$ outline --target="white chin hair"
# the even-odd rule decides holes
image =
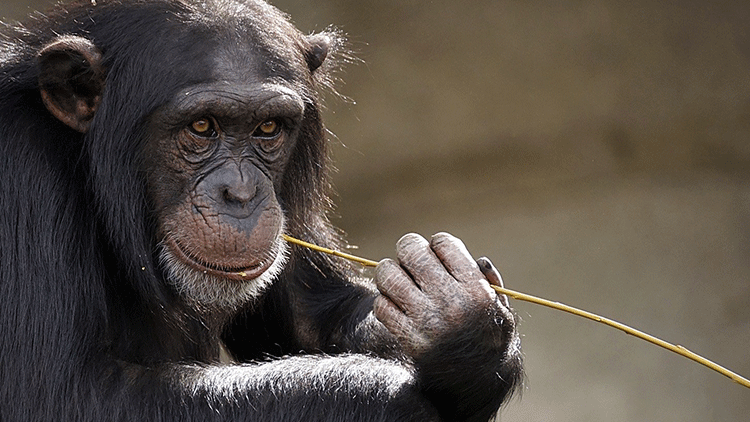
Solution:
[[[289,251],[287,243],[279,236],[272,246],[271,252],[274,256],[274,260],[270,267],[258,277],[242,281],[230,280],[197,271],[176,258],[169,248],[162,241],[159,245],[159,256],[161,263],[166,270],[166,276],[168,283],[176,289],[182,298],[200,307],[227,310],[234,310],[248,303],[261,296],[265,290],[273,283],[281,272],[288,259]]]

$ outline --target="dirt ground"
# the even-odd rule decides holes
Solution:
[[[392,255],[394,242],[405,232],[449,231],[462,238],[475,256],[488,255],[501,270],[508,287],[600,313],[686,347],[746,376],[750,376],[750,36],[750,3],[738,1],[504,1],[476,0],[472,2],[375,0],[367,2],[324,0],[313,2],[279,0],[274,3],[289,15],[307,33],[333,25],[347,33],[357,57],[340,75],[339,91],[354,102],[328,95],[326,114],[337,170],[334,180],[338,193],[333,220],[359,248],[353,252],[375,259]],[[505,406],[502,421],[608,422],[643,421],[741,421],[750,413],[750,391],[695,363],[604,326],[527,303],[512,302],[520,316],[528,378],[523,395]],[[2,0],[0,16],[11,21],[50,1]]]

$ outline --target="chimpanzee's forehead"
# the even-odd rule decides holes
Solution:
[[[241,87],[240,94],[247,86],[272,84],[289,88],[306,97],[312,90],[310,72],[304,56],[305,37],[276,9],[264,3],[238,0],[208,0],[204,2],[180,2],[181,7],[167,11],[155,7],[164,7],[166,3],[154,3],[155,10],[139,10],[152,3],[134,3],[133,8],[140,13],[126,21],[124,15],[110,16],[110,21],[128,27],[138,26],[142,30],[113,36],[106,34],[102,22],[108,22],[104,17],[93,19],[92,37],[108,58],[107,67],[110,71],[107,83],[111,86],[121,86],[127,101],[143,105],[141,111],[148,113],[172,100],[176,92],[203,84],[214,86]],[[136,78],[131,69],[139,69]],[[113,56],[116,51],[119,55],[115,61]],[[112,101],[122,100],[113,96]],[[133,9],[127,9],[133,15]]]
[[[229,14],[225,8],[218,16],[212,16],[204,22],[204,39],[196,42],[205,44],[203,49],[211,58],[213,77],[218,80],[236,80],[248,81],[255,79],[262,81],[267,79],[294,81],[305,81],[307,68],[302,49],[302,34],[276,10],[267,5],[238,3],[237,7]]]
[[[255,79],[259,82],[269,80],[285,80],[293,83],[297,81],[304,81],[307,68],[300,48],[296,44],[289,45],[288,41],[283,39],[270,39],[266,34],[262,37],[252,36],[256,34],[249,33],[230,42],[222,42],[217,45],[217,49],[212,56],[214,78],[221,80],[231,80],[236,79],[246,81]]]

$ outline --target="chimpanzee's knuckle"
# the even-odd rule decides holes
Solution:
[[[462,241],[456,237],[448,233],[444,232],[439,232],[430,237],[430,246],[434,248],[465,248],[465,247]]]
[[[377,296],[373,303],[373,312],[378,319],[384,324],[389,318],[388,317],[393,311],[393,304],[389,302],[389,300],[383,296]]]
[[[392,283],[394,279],[401,275],[401,272],[397,263],[391,259],[388,258],[381,261],[375,269],[375,275],[374,280],[377,285],[381,285],[387,283]]]
[[[396,246],[396,253],[398,261],[402,264],[407,265],[425,265],[430,258],[430,250],[429,243],[426,239],[419,235],[411,233],[400,238]]]

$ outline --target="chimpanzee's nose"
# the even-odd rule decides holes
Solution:
[[[244,218],[253,200],[257,196],[259,185],[264,177],[261,171],[254,165],[242,163],[244,165],[227,164],[211,172],[202,183],[206,183],[206,190],[216,204],[217,211],[239,218]]]

